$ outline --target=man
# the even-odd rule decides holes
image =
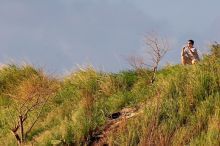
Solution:
[[[197,54],[197,50],[198,49],[194,48],[193,44],[194,46],[194,41],[192,40],[188,40],[187,46],[183,47],[181,53],[181,61],[183,65],[190,64],[194,64],[198,62],[200,60],[199,57],[198,52]]]

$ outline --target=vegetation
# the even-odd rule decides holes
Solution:
[[[122,120],[119,126],[114,129],[110,130],[104,139],[105,144],[114,145],[141,145],[139,146],[151,145],[220,145],[220,58],[218,54],[220,47],[215,45],[210,54],[204,57],[198,64],[182,66],[182,65],[167,66],[156,72],[156,80],[151,85],[152,71],[146,69],[138,70],[130,70],[117,73],[106,73],[97,71],[90,67],[78,70],[65,77],[61,80],[45,74],[43,71],[30,66],[7,65],[0,69],[0,145],[8,146],[23,145],[35,145],[39,146],[52,145],[88,145],[94,135],[94,131],[102,131],[112,113],[116,113],[125,108],[139,107],[142,110],[137,110],[138,115],[128,119]],[[17,128],[17,132],[13,132],[13,128]],[[20,141],[17,139],[16,134],[20,137]]]

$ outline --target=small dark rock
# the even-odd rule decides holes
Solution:
[[[121,115],[121,113],[119,112],[115,112],[117,113],[113,113],[110,117],[112,119],[116,119],[120,117]]]

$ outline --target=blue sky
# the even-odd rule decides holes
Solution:
[[[9,63],[13,62],[19,64],[25,62],[44,68],[48,71],[55,73],[63,73],[77,68],[77,64],[82,65],[91,64],[96,68],[105,71],[118,71],[131,68],[126,60],[126,56],[137,55],[142,55],[146,50],[143,42],[145,34],[154,31],[164,37],[169,41],[171,50],[166,55],[160,64],[163,65],[170,63],[175,64],[180,62],[180,49],[188,39],[194,39],[197,47],[201,53],[206,53],[208,44],[215,41],[220,42],[220,12],[219,8],[220,4],[220,0],[186,0],[182,1],[172,0],[168,0],[164,1],[160,0],[46,0],[24,0],[20,1],[16,0],[0,0],[0,63]]]

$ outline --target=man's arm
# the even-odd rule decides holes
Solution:
[[[194,49],[190,50],[193,55],[195,59],[199,61],[200,59],[196,48],[192,48]]]
[[[185,55],[185,52],[184,54],[185,50],[185,47],[183,47],[181,53],[181,57]]]
[[[185,51],[185,47],[183,47],[181,53],[181,62],[184,66],[186,64]]]

